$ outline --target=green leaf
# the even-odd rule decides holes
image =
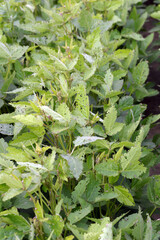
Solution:
[[[8,146],[7,142],[5,142],[3,138],[0,138],[0,153],[6,153],[6,149]]]
[[[90,12],[86,10],[82,10],[79,17],[78,21],[80,26],[80,30],[83,31],[90,31],[91,27],[92,27],[93,21],[92,16]]]
[[[137,221],[135,226],[132,232],[133,237],[134,235],[135,240],[143,240],[144,238],[143,239],[144,235],[143,237],[144,233],[144,221],[140,211],[139,209],[138,217],[138,221]]]
[[[13,125],[9,124],[0,124],[0,133],[6,135],[13,135]]]
[[[3,216],[3,220],[4,222],[13,226],[18,230],[24,232],[28,232],[30,229],[30,225],[27,220],[23,217],[19,215],[15,214],[8,214],[7,216]]]
[[[17,176],[13,174],[9,175],[10,174],[4,173],[2,172],[0,175],[0,182],[1,184],[5,183],[7,185],[11,188],[23,188],[22,182],[21,181]]]
[[[3,201],[5,201],[9,200],[22,193],[24,190],[20,189],[10,188],[8,191],[3,194],[3,199],[2,197]]]
[[[95,141],[99,140],[103,140],[104,138],[93,136],[84,136],[82,137],[78,136],[74,142],[73,142],[75,146],[75,147],[85,145],[89,143],[95,142]]]
[[[47,224],[49,226],[46,229],[50,230],[47,233],[47,235],[53,231],[54,230],[53,234],[55,234],[53,235],[57,237],[56,238],[60,236],[63,230],[64,224],[63,219],[58,215],[53,216],[48,214],[45,214],[45,217],[49,219],[48,220],[46,223],[45,221],[43,225],[46,227]]]
[[[52,150],[52,153],[48,156],[47,157],[44,161],[44,167],[48,169],[50,171],[52,171],[54,167],[54,165],[56,154],[55,150]]]
[[[109,192],[101,194],[94,199],[94,203],[96,203],[104,201],[109,201],[110,200],[118,197],[118,194],[114,192]]]
[[[50,108],[47,106],[42,106],[40,107],[43,112],[44,110],[44,113],[51,117],[52,117],[53,120],[56,120],[60,122],[61,123],[65,123],[66,121],[64,117],[58,113],[54,111]]]
[[[133,79],[135,83],[135,84],[139,85],[143,85],[147,79],[149,72],[148,62],[147,61],[143,61],[139,63],[133,70]]]
[[[67,103],[64,103],[60,104],[56,110],[57,110],[57,113],[61,115],[65,120],[65,121],[69,123],[71,119],[71,114],[67,105],[65,104]]]
[[[100,188],[99,181],[96,180],[95,176],[91,174],[90,176],[90,180],[88,184],[87,185],[86,190],[84,196],[84,198],[87,200],[85,201],[94,202],[95,200],[95,199],[99,194]]]
[[[141,118],[139,118],[139,120],[135,122],[133,122],[123,127],[122,131],[119,133],[119,137],[120,141],[127,141],[127,140],[129,141],[135,131],[138,126],[140,122]]]
[[[117,199],[119,202],[128,206],[133,206],[135,205],[134,200],[132,196],[129,192],[128,189],[125,188],[121,186],[115,186],[114,189],[115,193],[119,194],[118,195]]]
[[[17,44],[12,44],[14,45],[9,46],[9,49],[11,53],[11,56],[12,60],[16,60],[22,57],[25,52],[27,51],[28,47],[29,46],[21,46]]]
[[[100,240],[104,239],[102,240],[108,239],[106,240],[110,240],[114,239],[112,237],[112,231],[110,221],[108,217],[106,217],[102,219],[101,222],[95,223],[96,224],[91,224],[89,228],[88,229],[87,233],[84,234],[84,240],[95,240],[102,239]],[[101,235],[104,234],[107,227],[108,227],[107,231],[106,232],[108,236],[107,235],[107,239],[105,235]],[[105,236],[104,237],[104,238],[101,237]],[[109,236],[108,234],[109,232]]]
[[[72,198],[74,202],[77,202],[81,196],[82,196],[86,189],[87,185],[89,181],[89,179],[87,179],[79,181],[74,190],[73,192],[72,190]]]
[[[68,223],[66,223],[67,228],[78,238],[76,239],[83,240],[84,240],[84,238],[82,234],[80,232],[77,226],[76,225],[72,225]],[[68,240],[67,238],[66,240]]]
[[[34,209],[36,217],[38,220],[42,220],[43,218],[43,209],[38,200],[34,203],[35,207],[35,211]]]
[[[26,114],[28,115],[17,115],[13,117],[13,118],[22,123],[28,126],[41,126],[39,127],[43,126],[43,122],[41,118],[39,117],[41,116],[35,116],[31,114]]]
[[[69,214],[68,219],[69,220],[71,224],[73,224],[79,221],[85,217],[93,210],[93,206],[92,205],[88,205],[87,207],[80,210],[78,210]]]
[[[148,214],[147,219],[147,227],[145,233],[144,240],[152,240],[153,238],[152,239],[153,235],[152,224],[151,219]]]
[[[65,159],[66,159],[69,165],[71,171],[74,177],[78,180],[78,178],[79,178],[81,174],[83,169],[83,165],[82,161],[77,158],[70,155],[66,155],[62,154],[61,156]]]
[[[138,161],[141,156],[141,147],[132,147],[129,151],[122,156],[120,161],[121,161],[122,172],[122,176],[129,178],[136,178],[142,174],[142,173],[146,171],[146,168]]]
[[[151,178],[147,186],[147,194],[149,201],[153,203],[154,205],[159,206],[160,206],[160,187],[159,189],[160,183],[160,175],[155,175],[151,177],[149,178]]]
[[[112,160],[107,160],[107,162],[104,162],[99,164],[95,166],[95,171],[96,169],[97,173],[102,174],[104,176],[118,176],[119,174],[119,168],[117,164],[118,163],[116,163]]]
[[[59,81],[61,88],[62,96],[67,97],[68,95],[68,84],[66,79],[64,75],[62,74],[60,74],[59,77]]]
[[[78,85],[76,89],[77,95],[75,99],[76,106],[76,110],[78,110],[87,120],[89,117],[89,100],[87,95],[86,94],[86,90],[84,86],[82,85]]]
[[[156,19],[159,20],[160,20],[160,11],[155,11],[157,12],[153,12],[151,15],[151,17]]]
[[[119,224],[118,228],[122,230],[123,232],[123,230],[127,230],[129,229],[137,223],[139,215],[137,213],[133,213],[135,214],[132,214],[126,217],[119,222]]]
[[[9,146],[7,149],[7,153],[3,154],[4,157],[10,159],[18,161],[23,161],[21,162],[30,161],[32,159],[31,156],[30,156],[23,150],[22,149]]]
[[[114,106],[112,106],[107,113],[105,118],[104,119],[103,124],[105,128],[106,132],[106,134],[109,134],[110,132],[113,128],[115,122],[117,118],[117,112]]]
[[[0,42],[0,58],[4,58],[7,59],[11,58],[11,54],[8,48],[4,43]]]
[[[29,146],[36,142],[38,139],[38,137],[34,134],[30,132],[26,132],[28,133],[24,133],[19,136],[14,140],[9,143],[10,145],[15,146],[19,146],[23,144],[26,146]]]

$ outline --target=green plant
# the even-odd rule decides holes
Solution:
[[[130,215],[128,228],[124,229],[122,219],[117,228],[116,224],[127,211],[137,211],[140,205],[143,211],[151,211],[160,205],[156,197],[159,192],[157,183],[152,189],[153,180],[149,177],[149,170],[157,161],[156,153],[152,149],[153,143],[145,140],[150,128],[160,117],[157,115],[142,119],[146,106],[139,103],[144,97],[158,94],[155,90],[150,88],[145,84],[149,71],[147,60],[139,59],[140,42],[146,41],[139,32],[147,17],[146,13],[139,17],[136,8],[131,6],[141,1],[129,1],[115,0],[111,2],[90,0],[84,1],[67,0],[54,4],[50,1],[19,2],[13,1],[7,3],[2,1],[2,17],[1,26],[5,31],[1,35],[0,52],[2,84],[1,93],[2,102],[0,120],[0,132],[7,137],[0,139],[0,184],[1,202],[0,223],[2,240],[9,233],[12,239],[62,239],[69,240],[74,238],[83,239],[113,239],[112,230],[116,239],[129,239],[129,235],[139,239],[135,232],[138,227],[136,221],[144,222],[140,213]],[[140,234],[146,239],[152,222],[148,216],[149,222]],[[4,20],[8,18],[8,7],[13,16],[12,20],[7,26]],[[145,204],[141,194],[145,191],[148,183],[148,196]]]

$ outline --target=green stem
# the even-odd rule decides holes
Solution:
[[[5,78],[6,81],[8,78],[8,76],[10,72],[10,68],[11,66],[10,61],[7,66],[7,70]]]
[[[59,140],[62,147],[65,152],[66,150],[64,144],[62,140],[61,136],[59,136]]]
[[[156,205],[152,211],[149,216],[151,217],[157,208]]]

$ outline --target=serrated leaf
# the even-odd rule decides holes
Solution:
[[[100,236],[99,240],[107,240],[105,239],[109,240],[113,240],[112,224],[113,223],[109,223],[107,224],[106,225],[102,230],[102,234]]]
[[[139,120],[135,122],[133,122],[123,127],[122,131],[119,133],[119,139],[122,141],[127,141],[128,139],[128,142],[138,126],[140,122],[141,118],[139,118]]]
[[[151,178],[147,186],[147,194],[149,201],[153,203],[154,205],[159,206],[160,206],[160,187],[159,189],[160,183],[160,175],[155,175],[152,177]]]
[[[9,145],[15,146],[19,146],[23,144],[26,146],[29,146],[36,142],[38,139],[38,137],[34,134],[30,132],[26,132],[28,133],[24,133],[19,136],[14,140],[9,143]]]
[[[11,54],[9,50],[5,44],[1,42],[0,43],[0,58],[4,58],[7,59],[11,58]]]
[[[13,117],[13,118],[22,123],[28,126],[41,126],[39,127],[43,126],[43,122],[41,118],[39,117],[41,116],[35,116],[31,114],[26,114],[28,115],[17,115]]]
[[[117,199],[119,202],[128,206],[133,206],[135,205],[134,200],[132,196],[129,192],[128,189],[125,188],[121,186],[115,186],[114,189],[115,193],[119,194],[118,195]]]
[[[107,160],[107,162],[104,162],[99,164],[95,166],[95,171],[96,169],[97,173],[102,174],[104,176],[118,176],[119,174],[119,168],[117,164],[116,162],[115,164],[115,162],[111,160]]]
[[[74,190],[73,192],[72,190],[72,198],[74,202],[77,202],[81,196],[82,196],[86,189],[87,185],[89,181],[89,179],[87,179],[83,180],[79,181],[79,182],[76,186]]]
[[[107,113],[105,118],[104,119],[103,124],[105,128],[106,132],[106,134],[110,133],[110,132],[113,128],[115,122],[117,118],[117,112],[114,106],[112,106]]]
[[[133,226],[135,225],[135,224],[138,220],[138,215],[139,214],[135,213],[133,214],[132,214],[122,219],[119,223],[119,229],[123,230],[121,231],[129,229]]]
[[[9,146],[7,149],[7,153],[3,154],[2,156],[6,157],[5,158],[14,160],[19,161],[25,161],[23,162],[28,161],[32,160],[31,159],[31,157],[29,157],[29,155],[23,150],[22,149]]]
[[[135,84],[139,85],[143,85],[147,79],[149,72],[148,62],[147,61],[143,61],[139,63],[133,70],[133,79],[135,83]]]
[[[24,232],[25,232],[29,231],[30,227],[30,225],[26,219],[20,215],[14,214],[8,214],[8,215],[3,217],[3,221],[13,226],[18,230]]]
[[[0,138],[0,153],[6,153],[6,149],[8,146],[7,142],[5,142],[3,138]]]
[[[122,156],[120,161],[121,161],[122,172],[122,176],[129,178],[136,178],[144,172],[146,171],[146,168],[138,161],[141,155],[141,147],[132,147],[129,151]]]
[[[90,12],[86,10],[82,10],[79,17],[79,21],[80,29],[84,31],[89,31],[91,29],[93,22],[92,16]]]
[[[104,138],[93,136],[84,136],[82,137],[78,136],[74,142],[73,142],[75,146],[75,147],[85,145],[89,143],[95,142],[95,141],[99,140],[103,140]]]
[[[83,168],[83,162],[77,158],[70,155],[66,155],[62,154],[61,156],[65,159],[66,159],[69,165],[71,171],[74,177],[78,180],[78,179],[82,172]]]
[[[79,221],[89,214],[93,209],[93,206],[91,205],[87,205],[89,206],[80,210],[78,210],[69,214],[68,219],[69,220],[71,224],[73,224]]]
[[[153,234],[152,225],[151,219],[148,214],[147,219],[147,227],[145,233],[144,240],[152,240],[153,238],[152,239]]]
[[[63,230],[64,225],[63,218],[62,220],[61,216],[57,215],[53,216],[48,214],[45,214],[45,217],[49,219],[45,222],[44,221],[44,226],[47,225],[49,225],[49,230],[50,232],[54,230],[54,236],[59,237],[61,234]],[[48,231],[47,234],[49,233]]]
[[[44,167],[48,169],[50,171],[52,171],[54,167],[54,165],[56,154],[55,150],[52,150],[52,153],[45,159],[44,163]]]
[[[63,103],[61,104],[60,104],[56,110],[57,110],[57,114],[58,112],[65,120],[65,121],[69,123],[71,119],[71,114],[69,109],[67,105],[65,104],[67,103]]]
[[[134,235],[135,240],[143,240],[144,230],[144,221],[140,211],[140,209],[138,215],[138,220],[135,227],[134,228],[132,232],[133,237]]]
[[[89,100],[87,95],[86,94],[86,90],[84,86],[83,85],[79,85],[76,90],[77,94],[75,100],[76,106],[76,110],[78,110],[87,120],[89,117]]]
[[[90,179],[88,180],[90,180],[88,184],[87,185],[86,190],[84,196],[86,200],[86,201],[90,202],[94,202],[96,197],[99,195],[100,188],[99,181],[96,180],[94,175],[90,175]]]

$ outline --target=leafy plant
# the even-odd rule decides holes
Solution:
[[[158,223],[153,223],[154,235],[151,230],[152,222],[148,215],[146,224],[140,212],[132,214],[121,220],[128,211],[138,211],[139,205],[144,212],[151,209],[151,214],[159,205],[158,176],[155,183],[149,175],[149,170],[157,161],[156,152],[152,148],[153,143],[145,140],[151,126],[159,119],[160,115],[144,117],[145,105],[139,103],[144,97],[158,94],[155,90],[150,88],[145,84],[149,72],[148,61],[139,58],[140,43],[144,42],[143,48],[144,52],[151,39],[146,41],[139,32],[147,17],[147,13],[140,15],[134,6],[141,1],[94,1],[62,0],[57,3],[49,1],[20,2],[14,1],[6,2],[2,0],[2,7],[1,26],[4,30],[1,35],[0,50],[0,63],[2,83],[1,98],[0,132],[4,138],[0,139],[0,196],[1,207],[0,217],[1,237],[9,239],[80,239],[129,239],[133,237],[137,239],[158,239]],[[141,195],[144,191],[147,195],[144,205],[144,200]],[[13,16],[8,24],[9,16]]]

